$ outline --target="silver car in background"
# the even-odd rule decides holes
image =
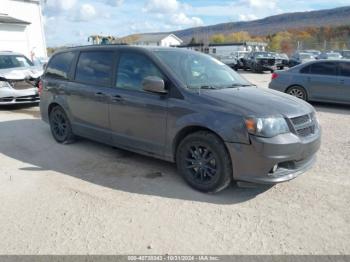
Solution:
[[[320,54],[317,58],[318,59],[326,59],[330,60],[341,59],[343,58],[341,54],[339,52],[335,52],[331,51],[332,52],[324,52]]]
[[[38,103],[40,99],[39,98],[38,89],[40,77],[43,72],[42,66],[36,66],[27,58],[23,55],[18,53],[10,52],[0,52],[0,105],[24,104],[33,103]]]
[[[318,60],[302,64],[285,71],[278,71],[273,74],[271,83],[269,84],[269,88],[272,89],[287,93],[294,96],[307,101],[330,102],[335,103],[350,104],[350,61],[346,60]]]

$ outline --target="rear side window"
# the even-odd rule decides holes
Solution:
[[[343,62],[339,64],[340,74],[341,76],[350,77],[350,63],[347,63]]]
[[[310,67],[310,65],[308,66],[303,67],[300,71],[300,73],[305,74],[309,74],[310,72],[311,65]]]
[[[337,75],[337,66],[335,63],[331,62],[322,62],[320,63],[315,63],[311,65],[311,74],[324,75],[333,75],[333,76]]]
[[[50,61],[47,67],[45,75],[48,76],[61,79],[68,79],[69,72],[74,58],[75,56],[74,52],[66,52],[64,53],[60,53],[54,56]]]
[[[94,84],[98,85],[109,86],[111,82],[113,63],[113,52],[109,51],[88,51],[84,52],[81,52],[78,62],[76,70],[75,80],[79,82],[90,84]]]

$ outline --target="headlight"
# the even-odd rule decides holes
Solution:
[[[0,88],[6,88],[11,87],[9,83],[5,81],[0,81]]]
[[[246,126],[249,133],[253,135],[264,137],[272,137],[276,136],[280,134],[289,133],[290,131],[287,123],[284,118],[280,117],[271,117],[269,118],[246,118],[245,121]]]

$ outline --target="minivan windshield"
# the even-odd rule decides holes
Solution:
[[[180,80],[184,84],[190,89],[213,89],[230,88],[244,86],[249,86],[253,85],[250,83],[225,64],[210,56],[199,53],[178,51],[174,50],[155,50],[154,52],[159,59],[167,65]]]
[[[28,59],[24,56],[20,55],[0,55],[0,69],[6,69],[22,67],[28,67],[33,66],[33,63]]]

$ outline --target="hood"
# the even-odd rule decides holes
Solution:
[[[13,68],[7,69],[1,69],[0,72],[0,78],[4,78],[10,80],[21,80],[34,78],[34,79],[38,78],[43,74],[43,70],[41,67],[37,67],[33,66],[34,67]]]
[[[281,92],[269,89],[265,89],[254,87],[243,87],[239,88],[231,88],[215,90],[203,90],[200,95],[215,101],[219,103],[218,106],[229,108],[233,113],[237,113],[243,116],[254,116],[259,117],[278,116],[282,116],[290,118],[310,113],[314,111],[313,107],[307,103],[299,99]]]

